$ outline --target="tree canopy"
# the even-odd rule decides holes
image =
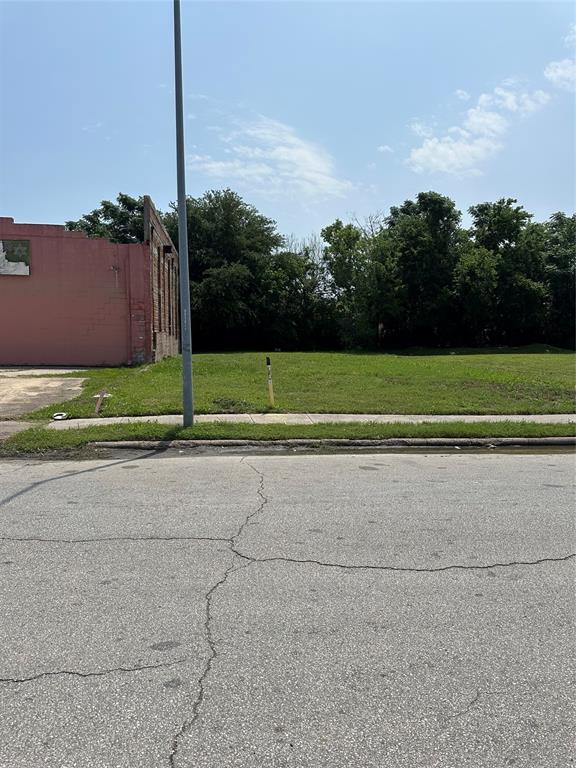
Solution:
[[[190,279],[195,345],[205,349],[397,348],[405,346],[512,345],[542,342],[574,348],[575,341],[576,216],[557,211],[545,223],[534,222],[531,214],[511,198],[477,204],[469,208],[470,227],[462,227],[462,214],[451,199],[431,190],[390,209],[389,215],[375,214],[365,224],[336,220],[321,231],[321,240],[312,238],[301,242],[281,236],[274,221],[263,215],[233,191],[225,188],[187,199]],[[119,194],[116,202],[104,201],[94,211],[66,224],[68,228],[121,243],[139,242],[143,236],[143,199]],[[177,215],[174,204],[169,211],[160,214],[175,244],[178,240]]]
[[[144,234],[143,212],[144,204],[143,196],[136,198],[120,193],[117,197],[116,203],[106,200],[101,202],[100,207],[85,215],[76,221],[68,221],[64,224],[68,230],[84,231],[91,237],[97,237],[106,238],[113,242],[120,243],[133,243],[142,242]]]

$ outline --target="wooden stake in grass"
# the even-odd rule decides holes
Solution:
[[[93,396],[94,399],[96,399],[95,408],[95,415],[99,415],[105,398],[111,397],[110,392],[109,394],[105,388]]]
[[[266,358],[266,363],[268,374],[268,379],[267,377],[268,385],[268,391],[270,404],[273,409],[275,405],[273,386],[272,373],[271,364],[271,360],[268,355]]]

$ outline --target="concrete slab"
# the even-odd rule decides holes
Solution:
[[[84,379],[75,377],[65,378],[22,375],[18,374],[14,376],[6,375],[0,370],[0,419],[14,419],[24,414],[45,406],[69,400],[78,396],[81,392]]]
[[[30,422],[12,421],[0,421],[0,441],[6,439],[19,432],[27,429],[34,425]]]
[[[251,414],[251,417],[254,424],[287,424],[288,414],[282,413],[268,413],[266,414]],[[295,417],[305,418],[305,414],[294,414]]]
[[[305,424],[313,424],[314,422],[310,414],[306,413],[300,414],[289,413],[285,415],[287,416],[285,423],[298,425]]]
[[[308,414],[309,420],[313,423],[344,423],[352,421],[359,423],[387,423],[390,421],[398,421],[402,420],[411,421],[420,418],[415,416],[392,416],[373,414]]]
[[[254,423],[252,414],[204,414],[194,416],[197,423],[208,423],[212,422],[223,423]],[[177,419],[177,423],[181,423],[182,417],[178,415]]]
[[[0,366],[0,378],[30,377],[33,376],[57,376],[72,373],[83,372],[88,369],[65,368],[55,367],[20,367]]]

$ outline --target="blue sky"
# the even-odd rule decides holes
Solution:
[[[441,2],[183,2],[182,11],[188,193],[229,186],[278,222],[282,233],[306,236],[337,218],[365,217],[430,188],[451,196],[463,211],[474,203],[511,195],[542,220],[555,210],[574,210],[574,11],[570,2]],[[79,216],[122,191],[136,196],[147,192],[163,210],[176,195],[173,102],[172,2],[0,2],[1,107],[0,212],[21,221],[57,223]]]

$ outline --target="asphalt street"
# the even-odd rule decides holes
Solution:
[[[566,768],[575,762],[574,570],[576,562],[574,456],[569,454],[452,453],[248,457],[134,454],[96,461],[0,461],[0,767],[7,768],[503,768]]]

